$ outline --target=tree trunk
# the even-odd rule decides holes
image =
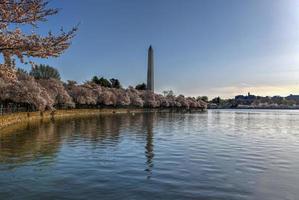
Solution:
[[[12,67],[12,61],[10,53],[6,51],[4,51],[2,52],[4,59],[5,65],[9,67]]]

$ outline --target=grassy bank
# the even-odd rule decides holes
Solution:
[[[139,109],[122,109],[118,108],[116,109],[84,109],[62,110],[57,110],[53,112],[49,111],[44,112],[40,112],[16,113],[0,116],[0,130],[14,124],[23,123],[38,120],[55,118],[76,117],[82,116],[103,115],[107,114],[128,113],[149,112],[153,112],[157,110]]]

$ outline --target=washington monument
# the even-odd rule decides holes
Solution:
[[[153,92],[154,92],[154,57],[153,53],[154,54],[152,46],[150,46],[148,50],[148,65],[147,82],[147,90]]]

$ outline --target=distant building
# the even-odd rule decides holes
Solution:
[[[257,97],[258,96],[253,95],[252,96],[249,92],[247,96],[241,95],[239,95],[235,96],[235,101],[240,104],[243,104],[248,105],[254,102],[255,99],[256,101]]]
[[[299,101],[299,95],[294,95],[290,94],[292,95],[287,96],[286,99],[289,100]]]
[[[272,98],[270,99],[276,101],[280,101],[285,100],[285,98],[277,95],[277,96],[270,97]]]

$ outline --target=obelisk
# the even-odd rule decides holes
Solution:
[[[152,46],[150,46],[148,50],[148,65],[147,82],[147,90],[153,92],[154,92],[154,55]]]

